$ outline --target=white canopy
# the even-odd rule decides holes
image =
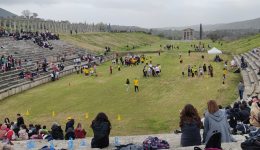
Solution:
[[[214,46],[212,49],[208,51],[208,54],[222,54],[222,52],[216,48]]]

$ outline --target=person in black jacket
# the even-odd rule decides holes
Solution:
[[[91,144],[91,148],[104,148],[109,146],[109,137],[110,131],[112,127],[110,122],[106,114],[101,112],[96,117],[92,122],[93,123],[89,126],[92,128],[94,134],[94,138],[92,140]]]
[[[242,102],[242,103],[244,107],[244,109],[248,111],[250,114],[251,111],[250,107],[247,106],[247,102],[245,101]]]
[[[24,121],[23,116],[22,118],[20,114],[17,114],[17,127],[20,127],[21,124],[24,124]]]
[[[76,138],[76,135],[73,128],[71,126],[67,131],[65,136],[65,140],[69,140],[70,136],[73,140]]]
[[[54,122],[51,129],[52,129],[51,136],[52,134],[53,139],[58,139],[63,140],[64,139],[63,134],[63,129],[62,131],[61,126],[59,126],[57,122]]]
[[[236,129],[237,121],[236,117],[236,113],[234,109],[230,108],[230,119],[228,119],[230,127],[234,129],[233,130],[235,133],[237,130]]]
[[[243,105],[241,104],[239,107],[240,111],[239,114],[241,122],[243,122],[245,124],[249,124],[249,119],[250,113],[246,110],[245,110]]]
[[[74,119],[73,119],[70,117],[67,118],[68,122],[66,124],[65,132],[67,132],[67,131],[71,126],[74,130]]]

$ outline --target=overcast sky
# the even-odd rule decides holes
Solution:
[[[38,14],[38,18],[57,20],[68,20],[71,22],[78,22],[97,23],[101,22],[105,23],[109,23],[112,25],[116,25],[137,26],[146,28],[167,27],[179,27],[192,25],[196,25],[200,23],[204,24],[228,23],[230,22],[241,21],[258,18],[260,17],[260,0],[0,0],[0,7],[20,16],[22,11],[27,9]]]

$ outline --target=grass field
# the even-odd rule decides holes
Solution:
[[[215,47],[221,50],[226,50],[231,51],[235,54],[240,54],[253,49],[256,47],[260,47],[260,34],[255,35],[251,37],[232,42],[228,43],[221,41],[224,45],[222,47],[218,42],[213,42],[210,40],[195,40],[186,42],[174,40],[169,41],[158,37],[142,33],[86,33],[84,34],[80,34],[71,36],[68,34],[62,34],[61,39],[83,48],[91,50],[100,53],[98,52],[104,51],[106,46],[110,47],[112,51],[123,51],[127,50],[126,44],[127,45],[131,46],[135,45],[136,47],[135,51],[145,51],[156,50],[156,51],[160,49],[160,45],[162,45],[162,51],[163,49],[163,45],[172,45],[175,47],[179,46],[181,48],[177,51],[187,52],[189,50],[195,50],[190,45],[199,45],[199,42],[204,43],[208,50]],[[208,43],[212,48],[207,48]],[[128,50],[133,51],[129,47]],[[151,47],[149,46],[151,43]]]
[[[200,56],[206,53],[193,53],[189,57],[187,53],[183,53],[184,64],[179,64],[179,54],[174,50],[164,52],[160,57],[156,53],[147,55],[148,57],[152,56],[154,65],[161,64],[162,68],[162,73],[161,77],[155,77],[143,78],[142,71],[143,65],[136,67],[121,67],[120,73],[115,68],[111,77],[109,75],[109,68],[111,61],[105,63],[97,67],[97,72],[100,77],[85,77],[76,73],[62,78],[58,81],[48,83],[38,87],[20,93],[0,101],[1,108],[0,113],[0,118],[8,117],[12,121],[16,121],[16,113],[21,113],[24,118],[27,125],[30,123],[46,125],[49,130],[53,122],[58,122],[64,130],[67,116],[75,118],[76,123],[81,122],[87,132],[87,136],[94,136],[89,126],[94,117],[100,112],[105,112],[108,116],[112,123],[112,128],[111,135],[137,135],[142,134],[165,133],[173,132],[178,127],[179,117],[179,110],[183,108],[185,104],[190,103],[194,105],[201,115],[206,109],[206,102],[211,99],[215,100],[220,104],[224,106],[228,105],[234,101],[238,96],[236,89],[238,83],[241,79],[240,74],[235,74],[227,70],[226,79],[226,85],[222,87],[222,75],[223,63],[216,63],[212,61],[212,56],[207,56],[203,61]],[[201,65],[205,63],[213,65],[214,71],[214,78],[191,78],[180,74],[184,71],[187,75],[187,65]],[[134,78],[138,78],[140,91],[135,93],[133,85]],[[130,80],[130,91],[126,92],[125,82],[128,77]],[[221,55],[222,58],[230,60],[233,58],[229,55]],[[121,117],[121,121],[116,120],[119,113]],[[85,118],[85,113],[89,113],[89,119]],[[26,110],[29,110],[30,115],[26,117]],[[52,111],[55,111],[55,116],[52,116]]]
[[[61,33],[60,38],[70,43],[89,50],[97,52],[97,53],[104,52],[105,48],[106,47],[110,47],[112,52],[113,51],[123,51],[130,50],[133,45],[138,49],[140,47],[164,40],[163,39],[156,36],[152,36],[144,33],[135,32],[137,33],[95,33],[73,34],[74,35],[66,34],[62,34]],[[127,45],[129,45],[129,48],[127,48]]]

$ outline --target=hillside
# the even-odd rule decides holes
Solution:
[[[1,8],[0,9],[0,17],[5,17],[5,18],[9,17],[12,18],[14,16],[19,16],[8,11]]]
[[[89,50],[94,51],[98,53],[105,50],[105,47],[110,47],[112,52],[113,51],[126,51],[127,49],[127,45],[129,45],[128,51],[129,50],[131,50],[131,47],[134,46],[137,48],[157,42],[163,40],[163,38],[161,38],[147,34],[143,33],[83,33],[85,34],[72,35],[68,34],[64,34],[60,35],[61,39],[66,41],[70,43]]]
[[[251,37],[239,40],[229,43],[225,44],[223,47],[223,49],[235,52],[236,54],[240,54],[250,50],[252,50],[257,47],[260,47],[260,34],[255,34],[257,35],[251,36]]]
[[[246,29],[251,28],[256,29],[260,29],[260,18],[255,18],[257,19],[253,19],[244,21],[240,21],[229,23],[222,23],[211,25],[203,25],[203,31],[219,30],[224,29]],[[187,28],[191,28],[196,30],[199,31],[199,29],[200,25],[198,24],[199,25],[195,25],[183,27],[170,27],[162,28],[160,29],[169,30],[167,29],[176,30],[182,30]]]

